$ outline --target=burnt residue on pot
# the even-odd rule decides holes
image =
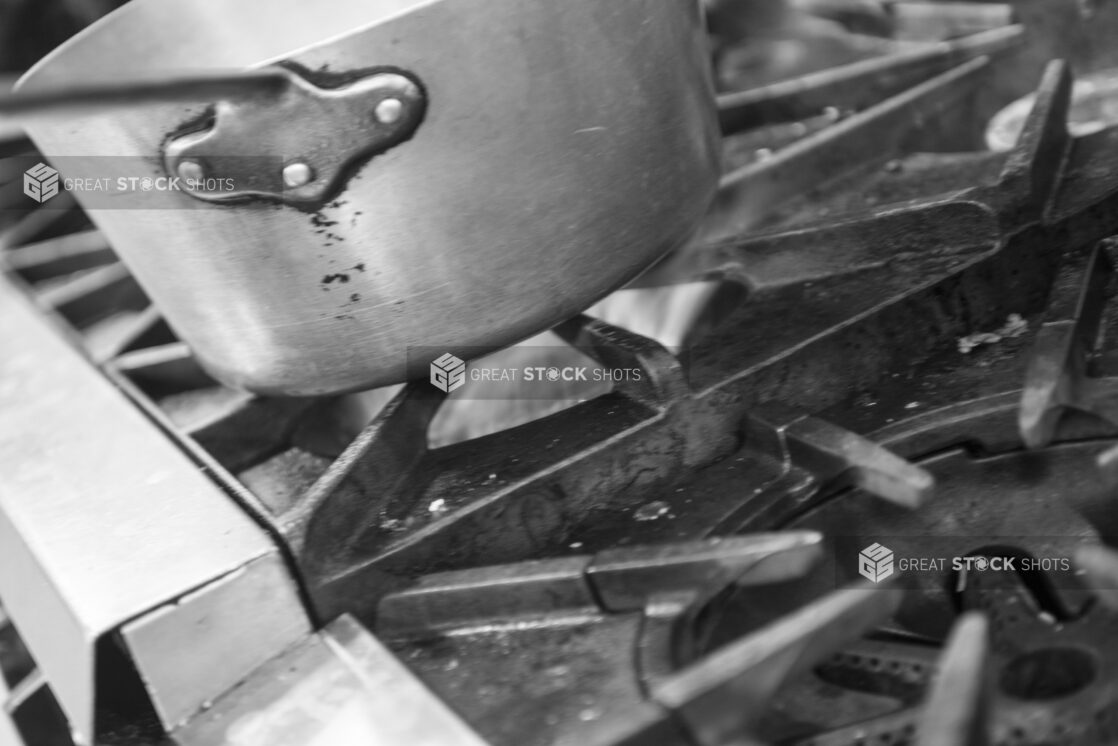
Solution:
[[[326,229],[338,225],[340,221],[336,220],[332,220],[325,215],[320,209],[311,215],[311,224],[317,228]]]
[[[324,236],[325,241],[322,248],[330,248],[345,241],[345,237],[331,230],[334,226],[340,225],[340,221],[327,217],[323,211],[320,210],[311,214],[310,221],[316,235]],[[333,207],[345,203],[336,202],[326,207]]]
[[[330,286],[337,284],[343,285],[348,284],[351,280],[351,272],[366,273],[366,264],[362,262],[355,265],[346,271],[329,273],[322,277],[320,284],[324,290],[331,290]],[[359,301],[361,296],[357,293],[353,293],[350,297],[351,302],[355,302]]]

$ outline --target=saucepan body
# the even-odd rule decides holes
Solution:
[[[23,78],[24,92],[166,71],[282,67],[300,80],[296,95],[277,100],[159,103],[29,121],[28,132],[46,156],[64,164],[90,156],[140,162],[155,176],[237,176],[256,186],[217,196],[170,188],[145,194],[142,206],[108,204],[80,191],[74,193],[184,341],[213,375],[226,384],[272,395],[322,395],[375,387],[423,374],[425,351],[469,354],[512,344],[569,317],[625,283],[694,233],[718,184],[718,129],[700,10],[695,0],[335,0],[135,0],[60,47]],[[410,130],[367,153],[361,144],[400,116],[399,101],[373,89],[385,79],[410,96]],[[322,176],[329,188],[292,187]],[[279,179],[274,194],[259,184]]]

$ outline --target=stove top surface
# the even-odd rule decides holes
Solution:
[[[0,362],[0,461],[16,466],[0,473],[0,600],[14,625],[0,615],[0,743],[178,744],[360,742],[455,744],[1104,744],[1114,739],[1118,556],[1112,552],[1118,452],[1113,264],[1118,230],[1118,127],[1078,137],[1068,134],[1073,72],[1064,61],[1046,64],[1016,147],[1005,153],[982,149],[980,125],[1012,87],[1007,69],[1050,52],[1035,29],[1040,3],[1018,9],[1025,28],[1003,26],[1002,6],[952,6],[937,15],[907,2],[895,18],[989,25],[949,42],[894,48],[793,81],[724,94],[720,102],[726,136],[724,185],[697,249],[670,256],[629,291],[553,329],[549,347],[499,353],[501,366],[588,364],[635,372],[585,396],[530,402],[442,392],[424,380],[389,391],[324,399],[267,399],[224,388],[205,372],[67,194],[35,211],[16,199],[0,238],[7,278],[0,287],[0,336],[11,353]],[[621,312],[686,295],[687,330],[666,343]],[[723,58],[723,85],[739,80],[752,61],[730,47]],[[0,165],[19,174],[23,156]]]

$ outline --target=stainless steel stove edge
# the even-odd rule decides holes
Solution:
[[[0,460],[0,599],[62,708],[78,743],[92,743],[95,731],[97,645],[104,636],[117,631],[143,680],[164,727],[171,730],[249,675],[255,668],[311,635],[311,625],[285,561],[268,535],[116,389],[60,332],[14,283],[0,278]]]

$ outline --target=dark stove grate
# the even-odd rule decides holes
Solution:
[[[47,684],[15,628],[0,607],[0,743],[9,744],[25,743],[46,746],[70,746],[69,729],[65,718]]]

